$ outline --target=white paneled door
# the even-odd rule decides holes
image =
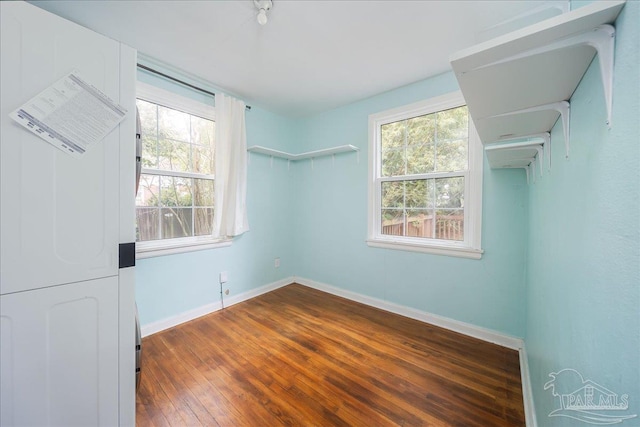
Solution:
[[[135,50],[24,2],[0,1],[0,236],[0,426],[135,426],[135,381],[134,260],[135,220],[134,214],[135,140]],[[13,122],[9,115],[47,87],[73,71],[128,111],[125,120],[104,139],[76,159]]]
[[[113,326],[118,324],[118,276],[0,296],[0,331],[2,335],[2,345],[0,357],[0,374],[2,378],[0,394],[0,425],[5,426],[114,426],[118,423],[118,385],[118,328]]]

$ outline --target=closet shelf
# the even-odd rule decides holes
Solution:
[[[607,124],[611,126],[614,32],[612,25],[626,1],[599,1],[483,43],[452,55],[450,60],[477,131],[483,143],[487,144],[549,132],[561,115],[563,123],[567,156],[569,149],[569,100],[597,52],[598,54],[607,110]]]
[[[293,161],[332,155],[342,153],[359,151],[358,147],[351,145],[345,145],[341,146],[333,147],[330,148],[306,152],[298,154],[293,154],[260,146],[252,146],[247,149],[247,151],[270,156],[282,158]]]

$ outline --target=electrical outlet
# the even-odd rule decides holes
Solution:
[[[219,276],[219,280],[221,284],[228,282],[228,272],[226,271],[222,271]]]
[[[276,259],[275,257],[275,261],[274,264],[275,268],[279,268],[280,266],[280,259],[278,256]]]
[[[230,292],[229,289],[226,289],[224,293],[226,294],[224,295],[229,295]]]

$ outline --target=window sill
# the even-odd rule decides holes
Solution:
[[[476,249],[468,247],[447,245],[431,245],[412,243],[402,241],[398,241],[375,239],[367,239],[367,245],[371,247],[426,253],[438,255],[448,256],[472,259],[481,259],[482,255],[484,251],[481,249]]]
[[[158,241],[136,242],[136,259],[142,259],[161,256],[197,251],[225,247],[231,246],[233,240],[229,239],[214,240],[210,239],[195,240],[171,239],[170,240]]]

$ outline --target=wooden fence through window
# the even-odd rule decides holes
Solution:
[[[401,219],[387,220],[382,223],[382,234],[412,237],[418,237],[460,241],[464,239],[464,215],[441,216],[437,217],[435,225],[435,237],[433,223],[434,219],[434,215],[420,215],[406,218],[406,235],[405,232],[405,221]]]

